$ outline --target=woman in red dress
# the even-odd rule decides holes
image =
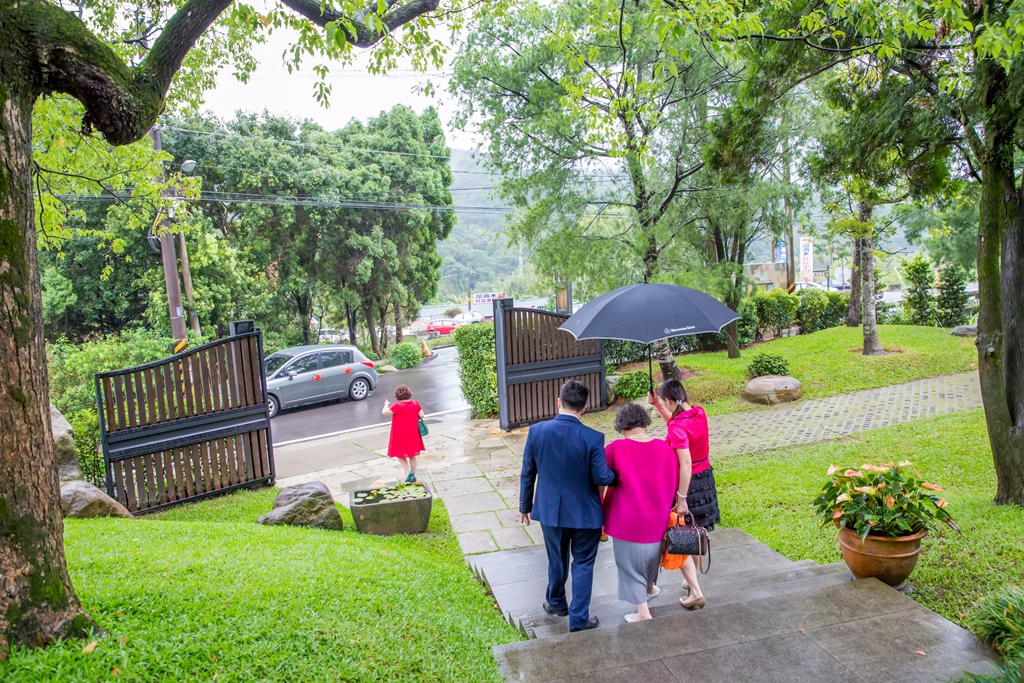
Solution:
[[[393,416],[387,456],[399,459],[406,473],[406,482],[416,482],[417,457],[425,448],[419,429],[419,420],[425,416],[419,403],[412,399],[412,391],[405,385],[399,385],[395,391],[396,403],[392,404],[386,400],[381,414],[385,416]]]

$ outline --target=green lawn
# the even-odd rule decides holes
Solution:
[[[73,580],[84,607],[108,633],[91,654],[83,654],[84,641],[75,641],[40,650],[14,652],[8,662],[0,662],[0,679],[7,683],[23,681],[303,681],[501,681],[489,647],[519,639],[466,567],[443,506],[435,500],[429,532],[419,536],[380,538],[355,533],[256,525],[253,520],[271,508],[275,489],[235,494],[137,520],[68,520],[66,532],[67,553]],[[352,518],[342,510],[347,526]]]
[[[856,467],[865,464],[910,459],[924,477],[944,487],[950,511],[964,534],[960,537],[949,528],[926,539],[923,555],[910,581],[918,590],[911,597],[953,621],[966,625],[965,617],[974,601],[989,592],[1008,585],[1024,586],[1024,508],[992,505],[996,480],[981,410],[909,423],[862,433],[834,441],[747,456],[735,455],[714,461],[724,525],[739,527],[793,560],[809,558],[821,563],[841,561],[834,527],[822,528],[812,516],[810,502],[824,483],[829,465]]]

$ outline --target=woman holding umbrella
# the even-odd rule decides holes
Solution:
[[[694,524],[712,530],[720,520],[714,475],[710,465],[707,417],[702,407],[689,405],[687,394],[681,382],[670,378],[659,389],[657,398],[653,392],[649,395],[649,402],[654,405],[668,426],[667,443],[675,449],[680,461],[680,483],[688,478],[688,486],[677,491],[677,498],[685,497],[685,512],[692,514]],[[707,604],[699,586],[695,562],[687,559],[681,569],[690,593],[689,597],[680,599],[681,605],[688,609],[701,609]]]

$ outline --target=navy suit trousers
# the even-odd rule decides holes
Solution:
[[[542,525],[548,561],[548,585],[546,595],[547,602],[555,609],[562,610],[569,608],[569,628],[583,627],[588,623],[593,581],[593,571],[601,536],[601,529],[578,529]],[[573,595],[571,604],[567,604],[565,585],[570,572],[570,553],[572,558],[571,570]]]

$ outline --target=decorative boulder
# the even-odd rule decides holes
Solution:
[[[50,408],[55,460],[61,481],[83,480],[84,477],[79,465],[73,434],[73,429],[62,413],[51,404]]]
[[[617,396],[615,392],[615,385],[620,376],[610,375],[605,378],[606,386],[607,405],[612,405],[616,400]]]
[[[977,336],[977,325],[960,325],[953,328],[950,333],[952,336],[976,338]]]
[[[755,378],[748,383],[742,393],[742,397],[749,402],[770,405],[793,401],[800,399],[803,393],[802,383],[791,377],[769,375]]]
[[[286,525],[312,527],[339,531],[343,529],[343,521],[327,486],[321,482],[315,481],[284,488],[275,498],[273,510],[258,519],[257,523],[271,525]]]
[[[383,365],[376,368],[379,372],[386,373],[394,372],[398,371],[397,367],[392,365]]]
[[[85,481],[70,481],[61,485],[61,510],[65,518],[77,518],[81,519],[99,517],[113,517],[132,518],[133,516],[125,507],[95,486]]]

